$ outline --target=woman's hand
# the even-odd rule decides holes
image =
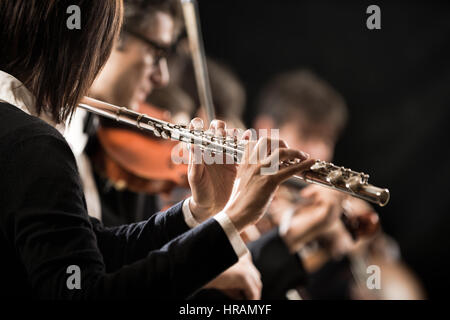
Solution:
[[[236,176],[237,169],[237,165],[231,157],[227,155],[215,155],[213,156],[209,153],[203,153],[198,146],[191,145],[188,172],[188,178],[192,193],[189,204],[192,214],[198,222],[202,222],[223,209],[230,196]],[[226,130],[225,122],[218,120],[211,121],[210,127],[207,133],[219,136],[223,136],[227,135],[237,137],[238,131],[237,129]],[[196,118],[191,121],[190,130],[203,130],[203,122],[200,118]]]
[[[230,218],[237,230],[241,231],[247,226],[256,223],[265,212],[279,184],[294,175],[298,175],[307,170],[315,163],[315,160],[307,160],[309,156],[298,150],[288,149],[286,143],[281,140],[274,140],[267,138],[262,138],[257,141],[250,141],[251,131],[246,131],[243,137],[247,142],[244,155],[238,168],[237,175],[230,198],[224,209],[226,213]],[[272,166],[275,162],[277,171],[265,175],[261,174],[261,169],[267,169]],[[280,161],[291,161],[291,165],[279,165]],[[278,147],[271,152],[273,144]]]

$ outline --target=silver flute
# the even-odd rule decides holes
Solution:
[[[145,114],[139,113],[124,107],[120,107],[87,97],[84,97],[79,105],[79,107],[89,112],[124,123],[131,125],[143,130],[152,132],[155,136],[165,139],[170,139],[196,145],[202,150],[217,153],[224,153],[233,157],[238,163],[244,154],[245,145],[241,143],[234,137],[224,137],[216,136],[200,130],[191,130],[185,126],[174,124],[151,117]],[[317,160],[311,167],[300,176],[293,176],[288,182],[296,184],[304,182],[324,186],[379,205],[384,206],[389,202],[390,194],[388,189],[374,186],[368,183],[369,175],[346,168],[337,166],[328,162]]]

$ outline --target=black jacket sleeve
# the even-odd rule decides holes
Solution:
[[[103,256],[107,272],[115,271],[124,265],[132,263],[147,256],[149,251],[159,249],[167,243],[190,229],[186,224],[182,212],[182,201],[166,211],[155,214],[147,220],[137,223],[115,227],[106,227],[98,220],[89,216],[97,239],[98,246]]]
[[[306,274],[300,259],[297,254],[291,254],[286,245],[279,235],[278,227],[265,234],[255,241],[248,244],[248,247],[252,255],[253,263],[261,273],[261,277],[263,284],[262,299],[269,299],[282,300],[286,299],[286,292],[290,289],[294,288],[304,283]]]
[[[82,190],[73,154],[63,138],[55,134],[49,134],[44,130],[31,130],[30,134],[19,133],[27,138],[17,139],[15,144],[5,149],[3,144],[0,156],[0,188],[1,230],[16,255],[6,259],[18,259],[23,268],[33,296],[40,298],[160,298],[185,298],[236,262],[237,257],[222,228],[215,220],[211,219],[196,228],[175,237],[187,228],[182,221],[180,206],[145,222],[107,230],[97,223],[93,226],[87,214]],[[67,267],[77,265],[81,271],[81,290],[70,290],[67,286]],[[125,265],[119,269],[115,268],[120,265]]]

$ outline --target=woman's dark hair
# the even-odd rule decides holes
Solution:
[[[50,113],[55,121],[62,122],[71,116],[79,101],[87,92],[96,76],[106,62],[111,52],[114,42],[121,28],[123,9],[122,0],[93,1],[89,0],[0,0],[0,70],[8,73],[19,79],[36,96],[36,109],[39,115],[42,111]],[[67,22],[71,14],[67,13],[68,8],[73,5],[77,5],[81,11],[81,29],[70,30],[67,26]]]

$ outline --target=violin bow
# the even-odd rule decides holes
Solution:
[[[181,0],[187,33],[192,57],[199,97],[201,105],[205,110],[208,123],[215,119],[215,112],[213,103],[210,83],[203,40],[201,29],[197,0]]]

